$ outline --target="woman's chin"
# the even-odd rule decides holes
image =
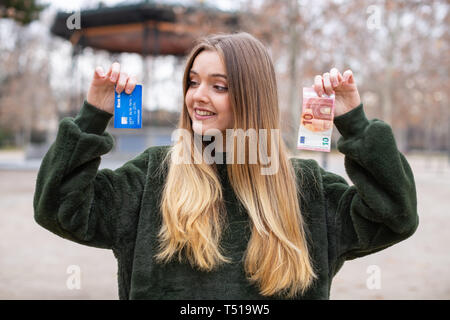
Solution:
[[[221,130],[213,126],[208,125],[204,125],[201,121],[193,121],[192,128],[195,134],[205,136],[214,136],[221,135]]]

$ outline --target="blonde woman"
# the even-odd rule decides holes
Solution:
[[[324,170],[313,160],[289,158],[283,140],[275,138],[280,125],[276,78],[271,58],[262,43],[249,34],[217,34],[200,39],[188,57],[183,80],[184,101],[178,125],[185,135],[172,145],[151,147],[116,170],[98,170],[101,157],[113,148],[113,138],[105,129],[113,114],[113,90],[132,92],[137,80],[124,73],[118,63],[113,63],[106,73],[99,67],[95,71],[86,101],[75,118],[63,118],[56,140],[44,158],[38,175],[34,200],[35,220],[42,226],[62,237],[84,245],[112,249],[118,262],[119,299],[328,299],[332,280],[345,261],[377,252],[411,236],[418,226],[415,185],[412,171],[405,158],[398,150],[390,126],[379,120],[366,118],[352,71],[341,73],[336,69],[315,77],[313,86],[318,94],[336,94],[334,123],[342,136],[337,147],[345,156],[345,168],[354,185],[349,186],[344,178]],[[266,150],[279,165],[272,174],[261,174],[262,161],[237,163],[235,157],[241,145],[224,143],[210,154],[215,162],[200,161],[212,142],[217,147],[230,129],[241,131],[267,129],[276,147]],[[248,143],[244,149],[248,151],[256,146]],[[202,136],[206,138],[195,144],[195,137]]]

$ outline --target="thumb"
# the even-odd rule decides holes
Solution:
[[[346,70],[343,75],[344,81],[350,84],[353,84],[354,82],[353,74],[351,70],[349,69],[350,70]]]

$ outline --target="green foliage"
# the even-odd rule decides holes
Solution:
[[[0,0],[0,18],[9,18],[13,19],[23,25],[27,25],[34,20],[38,19],[40,12],[48,6],[48,4],[37,4],[37,0]]]
[[[9,147],[14,145],[14,138],[13,133],[0,127],[0,148],[2,148]]]

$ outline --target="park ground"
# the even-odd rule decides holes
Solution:
[[[33,197],[37,172],[36,167],[15,169],[10,167],[6,169],[0,169],[0,255],[0,299],[118,299],[117,278],[117,263],[111,251],[84,246],[62,239],[39,226],[33,219]],[[417,190],[420,224],[415,234],[410,238],[381,252],[351,261],[347,261],[333,280],[330,299],[450,299],[450,252],[448,248],[450,241],[450,165],[448,159],[441,155],[408,154],[407,158],[414,172]],[[351,183],[345,173],[343,155],[338,153],[329,153],[328,158],[328,170],[341,174]],[[0,152],[0,163],[21,161],[22,154],[18,151]],[[70,284],[73,270],[80,270],[80,288],[73,288]],[[316,158],[322,165],[322,153],[301,153],[301,158]]]

